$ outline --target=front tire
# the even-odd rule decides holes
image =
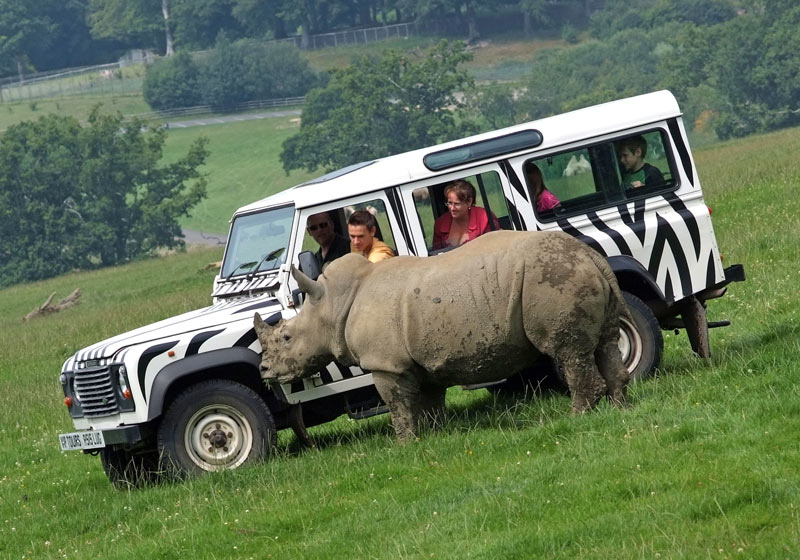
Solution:
[[[649,306],[636,296],[628,292],[623,292],[624,298],[633,321],[624,316],[620,317],[620,337],[619,346],[623,362],[632,380],[640,380],[651,376],[660,363],[663,352],[663,337],[658,322]]]
[[[233,381],[216,379],[203,382],[188,388],[175,399],[165,413],[158,431],[158,446],[164,466],[177,476],[237,468],[244,464],[267,458],[276,444],[276,433],[274,419],[263,399],[250,388]]]

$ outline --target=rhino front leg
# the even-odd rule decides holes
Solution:
[[[373,378],[377,390],[390,409],[392,417],[392,423],[399,441],[408,441],[416,437],[423,422],[434,424],[442,419],[444,408],[446,388],[422,386],[412,374],[395,374],[383,372],[373,372]]]
[[[419,421],[418,414],[419,403],[415,402],[418,397],[419,388],[412,385],[404,375],[373,371],[373,380],[380,396],[390,409],[393,426],[398,440],[404,442],[415,438],[417,425]]]

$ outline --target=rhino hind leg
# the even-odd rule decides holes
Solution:
[[[604,329],[603,335],[595,352],[595,359],[600,373],[606,384],[606,396],[612,404],[622,407],[626,405],[626,391],[630,376],[623,363],[619,348],[619,327],[616,321],[609,321],[609,325]]]
[[[563,372],[572,397],[572,403],[571,410],[573,414],[579,414],[592,409],[607,391],[606,384],[598,369],[592,354],[574,354],[563,359],[555,358]]]
[[[403,442],[415,439],[419,433],[420,428],[424,422],[432,423],[438,423],[443,415],[446,388],[432,387],[423,387],[412,375],[373,372],[373,379],[377,390],[381,397],[390,409],[393,425],[398,440]]]

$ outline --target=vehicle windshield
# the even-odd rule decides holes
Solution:
[[[278,269],[287,257],[287,248],[292,228],[294,209],[291,205],[236,217],[232,226],[225,258],[220,276],[224,279],[245,274],[253,274],[257,272]]]

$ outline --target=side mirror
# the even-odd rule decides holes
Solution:
[[[298,255],[299,267],[300,271],[313,280],[317,279],[321,273],[321,269],[316,257],[312,251],[303,251]]]

